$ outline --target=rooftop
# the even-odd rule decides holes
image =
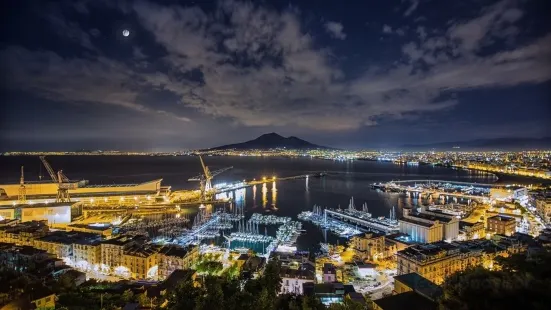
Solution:
[[[408,292],[387,297],[373,301],[380,309],[387,310],[400,310],[404,309],[415,310],[429,310],[433,309],[435,310],[438,308],[438,304],[428,299],[413,291]]]
[[[435,224],[431,223],[428,223],[407,218],[402,218],[398,220],[401,222],[403,222],[410,223],[429,228],[433,226]]]
[[[406,285],[413,290],[428,298],[432,300],[436,300],[438,298],[442,295],[442,290],[439,286],[427,279],[416,273],[410,273],[401,275],[394,277],[395,281],[398,281]]]
[[[128,248],[124,251],[124,255],[139,257],[148,257],[156,253],[158,253],[158,247],[151,245],[134,244]]]
[[[113,245],[124,246],[129,244],[140,239],[139,237],[127,236],[128,235],[123,235],[115,238],[109,239],[102,242],[104,244]]]
[[[512,222],[516,221],[516,219],[512,217],[509,217],[500,215],[497,215],[490,217],[486,220],[491,221],[489,220],[495,221]]]
[[[104,231],[112,228],[112,225],[110,224],[72,224],[67,226],[71,227],[80,228],[81,228],[93,230]]]
[[[51,232],[47,235],[41,238],[37,239],[37,240],[41,241],[57,243],[65,244],[69,245],[74,243],[83,242],[83,240],[99,240],[98,235],[94,234],[81,232],[77,232],[55,231],[56,232]]]
[[[180,246],[176,245],[165,245],[160,249],[159,253],[167,256],[171,256],[184,257],[190,252],[197,248],[197,247],[192,245],[185,247]]]
[[[314,280],[315,278],[315,268],[311,265],[307,263],[302,263],[298,269],[291,268],[287,267],[282,267],[280,272],[280,276],[283,277],[290,278],[307,279]]]
[[[39,249],[29,246],[18,246],[12,243],[0,243],[0,251],[5,252],[16,252],[21,255],[27,256],[42,255],[48,255],[47,251]]]
[[[405,249],[398,252],[398,255],[418,258],[419,259],[423,259],[424,257],[428,257],[440,255],[443,253],[447,256],[451,254],[455,254],[459,253],[459,249],[457,246],[443,242],[437,242],[429,244],[421,244],[415,245]]]
[[[450,216],[432,214],[420,212],[410,212],[409,216],[431,221],[437,221],[445,223],[447,223],[453,220],[453,218],[448,217]],[[432,213],[436,213],[437,212],[429,211]]]
[[[69,202],[57,203],[53,202],[51,203],[40,203],[26,204],[6,205],[0,206],[0,209],[4,209],[23,208],[27,209],[30,208],[35,208],[54,207],[52,208],[61,207],[69,207],[76,203],[77,202]]]

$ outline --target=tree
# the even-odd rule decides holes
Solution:
[[[265,288],[268,294],[271,298],[275,297],[281,290],[282,280],[280,276],[280,262],[276,259],[272,259],[274,260],[269,261],[266,266],[263,274],[260,278],[260,283],[263,288]]]
[[[63,273],[65,274],[62,274],[58,277],[56,282],[54,288],[57,293],[63,293],[72,291],[76,288],[75,279],[67,273]]]
[[[194,284],[192,279],[180,282],[179,284],[173,291],[169,292],[168,299],[168,309],[178,310],[179,309],[195,309],[197,299],[204,293],[202,288],[197,288]]]
[[[363,303],[353,300],[347,296],[344,299],[343,303],[334,303],[329,306],[329,310],[362,310],[366,309],[366,307]],[[370,303],[366,301],[368,306],[372,305]],[[367,308],[370,309],[371,307]]]
[[[447,279],[443,285],[444,294],[440,301],[441,307],[445,309],[467,309],[471,310],[484,309],[547,309],[551,301],[551,280],[550,276],[551,264],[548,250],[528,258],[518,254],[507,258],[502,258],[495,260],[502,270],[489,270],[479,267],[456,273]]]
[[[133,292],[129,289],[125,291],[121,294],[121,298],[122,302],[126,303],[130,302],[134,300],[134,296]]]

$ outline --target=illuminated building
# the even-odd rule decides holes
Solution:
[[[101,264],[113,269],[123,265],[123,253],[126,248],[136,243],[143,243],[144,240],[138,237],[126,236],[119,236],[119,237],[107,240],[102,242],[100,246],[101,250]]]
[[[460,221],[459,223],[460,237],[461,240],[470,240],[479,239],[485,237],[485,233],[484,222],[480,222],[472,223],[464,221]]]
[[[513,238],[500,240],[498,242],[481,239],[468,241],[447,243],[445,242],[439,242],[428,244],[415,245],[397,253],[397,258],[398,274],[401,275],[415,272],[429,280],[437,284],[441,284],[447,277],[456,272],[464,270],[470,267],[478,266],[482,266],[486,268],[493,268],[493,262],[496,256],[508,256],[509,254],[516,253],[524,249],[519,240]]]
[[[50,233],[43,237],[34,240],[34,247],[36,248],[45,250],[49,253],[56,255],[57,258],[67,258],[71,259],[73,256],[73,244],[79,240],[98,240],[98,235],[75,232],[56,231]]]
[[[282,280],[280,293],[285,294],[287,293],[292,294],[303,295],[303,287],[304,283],[315,283],[315,268],[310,264],[306,263],[302,263],[295,266],[291,266],[283,267],[280,271],[280,276]]]
[[[362,260],[374,261],[385,258],[385,247],[386,249],[385,234],[369,233],[365,234],[360,236],[355,236],[350,239],[350,245],[353,249],[355,254]]]
[[[342,303],[344,299],[346,294],[345,287],[342,283],[338,282],[328,283],[323,283],[315,284],[311,282],[303,283],[303,289],[304,295],[313,296],[317,297],[325,306],[329,305],[333,303]]]
[[[516,222],[515,218],[500,215],[496,215],[491,217],[487,218],[487,231],[491,233],[500,234],[509,236],[516,232]]]
[[[400,227],[400,232],[407,234],[412,237],[410,238],[414,241],[422,243],[430,243],[434,242],[441,241],[443,237],[442,230],[443,225],[437,221],[432,223],[427,223],[410,219],[399,219]]]
[[[24,205],[17,205],[13,208],[16,210],[16,213],[20,213],[20,219],[22,222],[47,220],[48,225],[63,225],[71,223],[71,209],[72,203],[46,204],[42,204]]]
[[[545,223],[550,223],[551,221],[551,197],[543,197],[541,198],[537,198],[536,201],[536,208],[537,212]]]
[[[334,265],[329,263],[325,263],[323,266],[323,283],[332,283],[337,281],[336,274],[336,269]]]
[[[494,200],[505,201],[520,200],[528,194],[526,187],[519,187],[511,186],[509,187],[499,187],[490,189],[490,198]]]
[[[158,249],[152,246],[134,244],[124,250],[122,257],[122,266],[127,268],[130,274],[130,277],[136,279],[150,279],[157,280],[157,268],[158,266],[157,261]]]
[[[34,240],[38,238],[43,237],[48,233],[49,229],[45,221],[33,221],[29,222],[19,223],[13,225],[1,226],[0,229],[0,242],[12,243],[18,245],[24,246],[25,245],[30,246],[34,246]],[[15,223],[12,219],[11,223]],[[5,222],[5,220],[1,222]]]
[[[451,241],[456,240],[459,234],[459,220],[454,216],[444,214],[439,212],[430,211],[422,209],[421,212],[416,212],[405,208],[403,218],[399,220],[401,233],[408,234],[413,241],[421,243],[431,243],[444,240]]]
[[[161,248],[159,252],[157,257],[158,265],[158,273],[159,279],[165,279],[169,277],[175,270],[182,269],[182,270],[189,269],[197,262],[199,255],[199,246],[193,245],[187,247],[183,247],[175,245],[168,245]]]
[[[73,245],[73,260],[77,267],[84,269],[92,268],[93,266],[101,264],[101,244],[99,240],[77,240]]]
[[[35,287],[31,289],[29,295],[29,299],[36,309],[55,309],[55,302],[56,296],[54,292],[47,288],[42,286],[38,286],[40,287]]]

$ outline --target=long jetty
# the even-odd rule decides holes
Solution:
[[[243,184],[239,186],[227,188],[219,189],[218,188],[217,193],[221,193],[235,190],[255,186],[253,185],[258,185],[266,183],[269,183],[277,181],[285,181],[299,179],[304,179],[309,177],[313,177],[315,175],[305,174],[301,175],[285,177],[277,178],[278,177],[270,178],[263,178],[259,180],[256,180],[248,181]]]

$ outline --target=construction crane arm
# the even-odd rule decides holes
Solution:
[[[211,177],[213,177],[221,173],[231,169],[233,168],[233,166],[229,166],[231,167],[228,167],[217,170],[213,172],[211,172]]]
[[[225,171],[229,170],[233,168],[233,166],[229,167],[228,167],[217,170],[213,172],[210,172],[210,176],[211,178]],[[188,181],[199,181],[206,180],[206,176],[203,174],[201,174],[194,177],[188,179]]]
[[[188,179],[188,181],[200,181],[205,179],[205,178],[203,174],[196,176]]]
[[[69,182],[69,181],[68,177],[64,175],[62,170],[59,171],[59,175],[60,177],[62,182]]]
[[[204,173],[204,174],[207,178],[211,175],[210,174],[208,167],[205,165],[201,155],[199,155],[199,157]]]
[[[46,162],[45,156],[41,156],[39,157],[49,174],[53,181],[57,183],[58,182],[58,178],[56,174],[52,168],[47,161]]]

